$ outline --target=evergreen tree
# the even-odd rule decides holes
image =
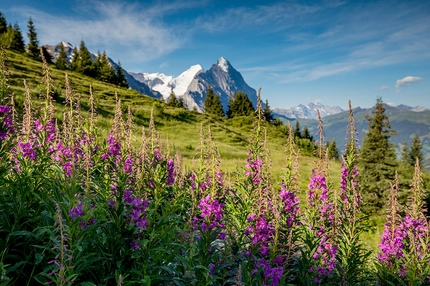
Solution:
[[[0,14],[0,35],[5,33],[7,32],[8,24],[7,26],[7,21],[3,13],[1,11]]]
[[[229,98],[229,103],[228,107],[227,116],[229,118],[233,118],[237,116],[252,116],[255,112],[252,102],[244,92],[235,92],[233,96]]]
[[[115,83],[120,86],[128,88],[129,87],[126,79],[125,76],[124,70],[122,68],[120,61],[118,61],[117,67],[115,75]]]
[[[383,207],[386,200],[387,192],[394,178],[397,163],[395,150],[393,145],[390,141],[391,136],[397,134],[391,128],[389,119],[385,113],[385,109],[381,98],[378,98],[375,106],[372,112],[372,116],[365,116],[368,121],[368,129],[363,141],[359,163],[360,173],[360,180],[364,204],[364,211],[368,213],[373,213],[379,211]]]
[[[410,147],[409,160],[409,164],[414,167],[417,157],[418,159],[420,166],[422,166],[423,157],[422,150],[422,145],[420,139],[418,135],[415,135],[412,142]]]
[[[37,35],[34,24],[31,17],[30,16],[28,23],[27,28],[28,26],[28,31],[27,35],[29,40],[29,43],[27,47],[27,51],[29,54],[30,55],[34,57],[38,57],[40,56],[39,43],[37,36]]]
[[[294,132],[294,137],[297,138],[301,138],[301,134],[299,121],[296,119],[295,127]]]
[[[267,122],[272,123],[273,123],[274,119],[274,116],[272,110],[271,111],[267,98],[266,101],[264,111],[264,116]]]
[[[329,159],[334,159],[338,160],[339,158],[339,151],[337,147],[335,139],[332,139],[328,146],[328,153]]]
[[[51,54],[50,54],[45,46],[42,46],[40,49],[40,54],[44,54],[43,55],[45,59],[48,64],[51,64],[53,61]]]
[[[89,74],[90,76],[95,75],[99,80],[110,83],[114,83],[115,81],[115,71],[109,60],[109,59],[105,51],[104,50],[103,54],[99,54],[98,59],[94,62],[98,63],[97,66],[92,65],[92,68]]]
[[[69,68],[69,63],[67,59],[67,54],[66,54],[64,46],[62,42],[60,44],[59,53],[57,59],[55,63],[58,69],[63,70],[65,70]]]
[[[209,86],[206,95],[204,103],[204,112],[209,114],[212,113],[212,109],[214,96],[214,91],[212,87],[213,86]]]
[[[167,105],[173,107],[179,107],[179,102],[172,88],[171,91],[167,104]]]
[[[221,102],[219,94],[217,94],[213,97],[212,102],[212,108],[210,113],[216,117],[219,118],[225,117],[225,115],[222,103]]]
[[[308,139],[312,141],[313,141],[313,136],[310,135],[309,129],[305,126],[302,131],[300,137],[301,138]]]
[[[79,67],[77,71],[89,76],[94,77],[96,77],[96,74],[94,72],[93,66],[93,62],[91,54],[85,45],[84,41],[82,40],[81,40],[79,48],[79,58],[78,63],[79,61]]]
[[[21,31],[17,23],[16,22],[12,28],[11,24],[8,25],[6,33],[4,33],[0,35],[0,39],[1,43],[4,47],[12,49],[16,51],[23,52],[25,51],[25,45]]]
[[[74,71],[79,71],[81,68],[80,54],[78,48],[76,47],[74,47],[72,55],[71,68]]]
[[[410,154],[409,149],[407,143],[408,142],[404,142],[402,146],[401,153],[401,161],[409,165],[410,161],[409,163],[409,156]]]
[[[180,96],[178,100],[179,104],[179,107],[184,109],[188,109],[187,106],[186,102],[184,100],[183,95],[181,98]]]

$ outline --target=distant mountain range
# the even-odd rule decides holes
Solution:
[[[391,137],[391,141],[396,145],[398,151],[400,151],[402,146],[405,142],[410,146],[415,133],[419,136],[423,147],[422,149],[424,156],[428,159],[425,163],[425,168],[430,170],[430,110],[422,107],[410,107],[405,105],[393,106],[384,104],[385,112],[390,121],[392,130],[397,131],[397,135]],[[348,110],[342,112],[324,117],[322,121],[326,140],[329,141],[335,139],[339,149],[342,150],[346,143],[346,129],[348,125]],[[372,108],[362,108],[358,107],[353,109],[353,113],[358,133],[358,137],[360,145],[368,127],[368,122],[365,118],[366,115],[371,115]],[[316,134],[318,127],[318,121],[314,119],[297,118],[301,128],[307,126],[312,134]],[[284,121],[289,120],[284,117],[279,117]]]

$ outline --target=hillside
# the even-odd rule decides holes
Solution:
[[[130,104],[134,119],[135,144],[139,145],[142,127],[148,128],[151,111],[154,107],[155,121],[155,126],[160,135],[161,141],[166,142],[164,148],[169,148],[171,153],[176,152],[182,156],[186,168],[190,168],[200,143],[200,129],[203,125],[206,136],[210,127],[221,157],[223,171],[232,172],[245,165],[251,136],[253,119],[247,117],[230,119],[216,120],[204,114],[167,106],[156,99],[143,95],[134,90],[117,87],[74,72],[69,71],[68,74],[73,88],[76,94],[81,96],[81,102],[83,110],[88,110],[89,89],[91,84],[96,101],[98,116],[97,124],[100,128],[102,137],[105,139],[111,127],[115,105],[115,93],[117,93],[122,102],[124,114]],[[18,111],[22,110],[24,89],[23,79],[25,79],[35,99],[42,91],[42,63],[15,52],[7,51],[8,60],[6,64],[9,70],[11,91],[16,95],[16,103]],[[268,129],[269,145],[273,169],[273,176],[278,181],[282,175],[283,169],[286,163],[284,151],[285,147],[286,137],[279,128],[269,125]],[[63,103],[65,99],[65,72],[56,69],[52,64],[51,70],[54,81],[56,118],[62,120]],[[314,158],[301,157],[301,167],[302,187],[306,189]],[[334,178],[338,178],[339,163],[333,163]],[[345,124],[342,129],[345,130],[347,125]]]

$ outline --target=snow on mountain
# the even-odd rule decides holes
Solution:
[[[417,106],[413,107],[402,104],[396,106],[392,105],[389,105],[396,108],[400,110],[405,110],[409,111],[420,112],[428,110],[428,109],[422,106]]]
[[[130,73],[135,79],[146,84],[154,90],[159,92],[163,96],[164,100],[168,100],[170,96],[172,89],[176,96],[183,96],[186,92],[191,82],[198,73],[203,71],[202,67],[198,64],[192,66],[188,69],[176,77],[172,76],[168,76],[162,73]]]
[[[177,97],[182,97],[189,110],[195,108],[199,111],[203,111],[204,100],[209,86],[213,87],[215,93],[218,93],[225,110],[227,110],[229,96],[233,95],[237,91],[241,91],[248,95],[256,107],[257,94],[255,90],[246,84],[242,76],[225,58],[221,57],[217,61],[208,71],[204,71],[200,65],[194,65],[176,77],[171,76],[167,76],[161,73],[130,73],[138,81],[145,83],[153,89],[161,93],[166,101],[170,96],[172,89]]]
[[[337,106],[326,106],[318,102],[310,103],[306,106],[301,104],[287,109],[274,108],[273,111],[275,113],[289,118],[318,119],[317,111],[319,110],[321,117],[322,118],[326,116],[336,114],[344,111],[343,109]]]

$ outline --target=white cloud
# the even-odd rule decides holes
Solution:
[[[422,78],[413,76],[407,76],[402,79],[397,80],[396,83],[396,88],[401,88],[401,87],[411,83],[415,83],[421,80],[422,80]]]
[[[379,90],[382,91],[387,90],[390,88],[387,86],[381,86]]]
[[[132,4],[121,2],[90,1],[83,6],[75,7],[76,14],[69,16],[49,14],[43,11],[28,7],[16,7],[12,9],[25,17],[31,14],[41,44],[56,44],[63,40],[70,42],[74,45],[79,45],[82,38],[85,42],[86,46],[93,52],[106,50],[107,54],[115,61],[120,60],[123,66],[151,60],[167,54],[181,47],[190,38],[186,28],[180,25],[167,25],[162,19],[165,14],[171,13],[175,9],[174,4],[148,7],[142,4]],[[183,8],[179,6],[175,10]]]

